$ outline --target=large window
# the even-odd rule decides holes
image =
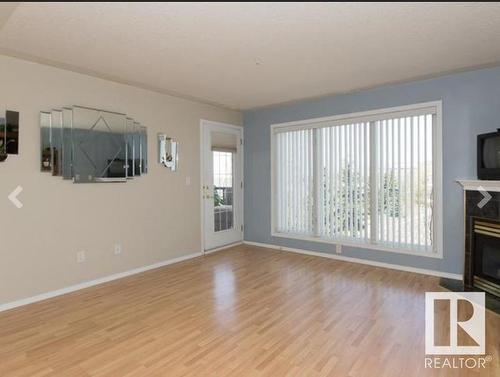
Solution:
[[[321,119],[276,125],[272,126],[273,235],[286,237],[356,245],[384,250],[441,257],[440,205],[441,133],[440,128],[441,106],[440,102],[429,103]]]

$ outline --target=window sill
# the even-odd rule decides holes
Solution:
[[[315,242],[338,245],[357,248],[382,251],[400,254],[439,259],[443,259],[442,251],[437,253],[425,251],[420,251],[408,249],[399,249],[383,245],[352,241],[347,240],[333,239],[322,237],[314,237],[306,235],[272,232],[270,236],[275,237],[305,241]]]

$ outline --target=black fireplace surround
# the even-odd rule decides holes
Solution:
[[[486,307],[500,314],[500,279],[499,275],[500,263],[500,192],[488,192],[492,197],[482,208],[478,205],[484,198],[481,192],[472,190],[465,190],[465,209],[464,213],[465,231],[465,243],[464,280],[460,281],[444,278],[440,280],[442,286],[453,291],[486,291]]]

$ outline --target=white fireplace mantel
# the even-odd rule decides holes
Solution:
[[[500,180],[489,180],[467,179],[458,179],[457,182],[462,186],[464,190],[475,191],[483,191],[496,192],[500,192]]]

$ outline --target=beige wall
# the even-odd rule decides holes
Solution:
[[[20,154],[0,164],[0,304],[6,303],[97,278],[200,251],[201,246],[199,189],[200,185],[199,124],[200,118],[241,125],[241,113],[152,92],[14,58],[0,56],[0,112],[7,109],[20,111]],[[126,183],[77,185],[39,172],[39,111],[70,105],[82,105],[125,113],[139,121],[149,129],[149,174]],[[180,170],[174,173],[158,165],[156,161],[156,136],[157,132],[163,132],[180,141]],[[24,189],[19,198],[25,206],[20,209],[14,207],[6,196],[20,184]],[[77,250],[86,250],[87,262],[80,264],[75,263]],[[122,255],[114,256],[113,250],[115,242],[123,245]],[[192,185],[185,184],[188,176]]]

